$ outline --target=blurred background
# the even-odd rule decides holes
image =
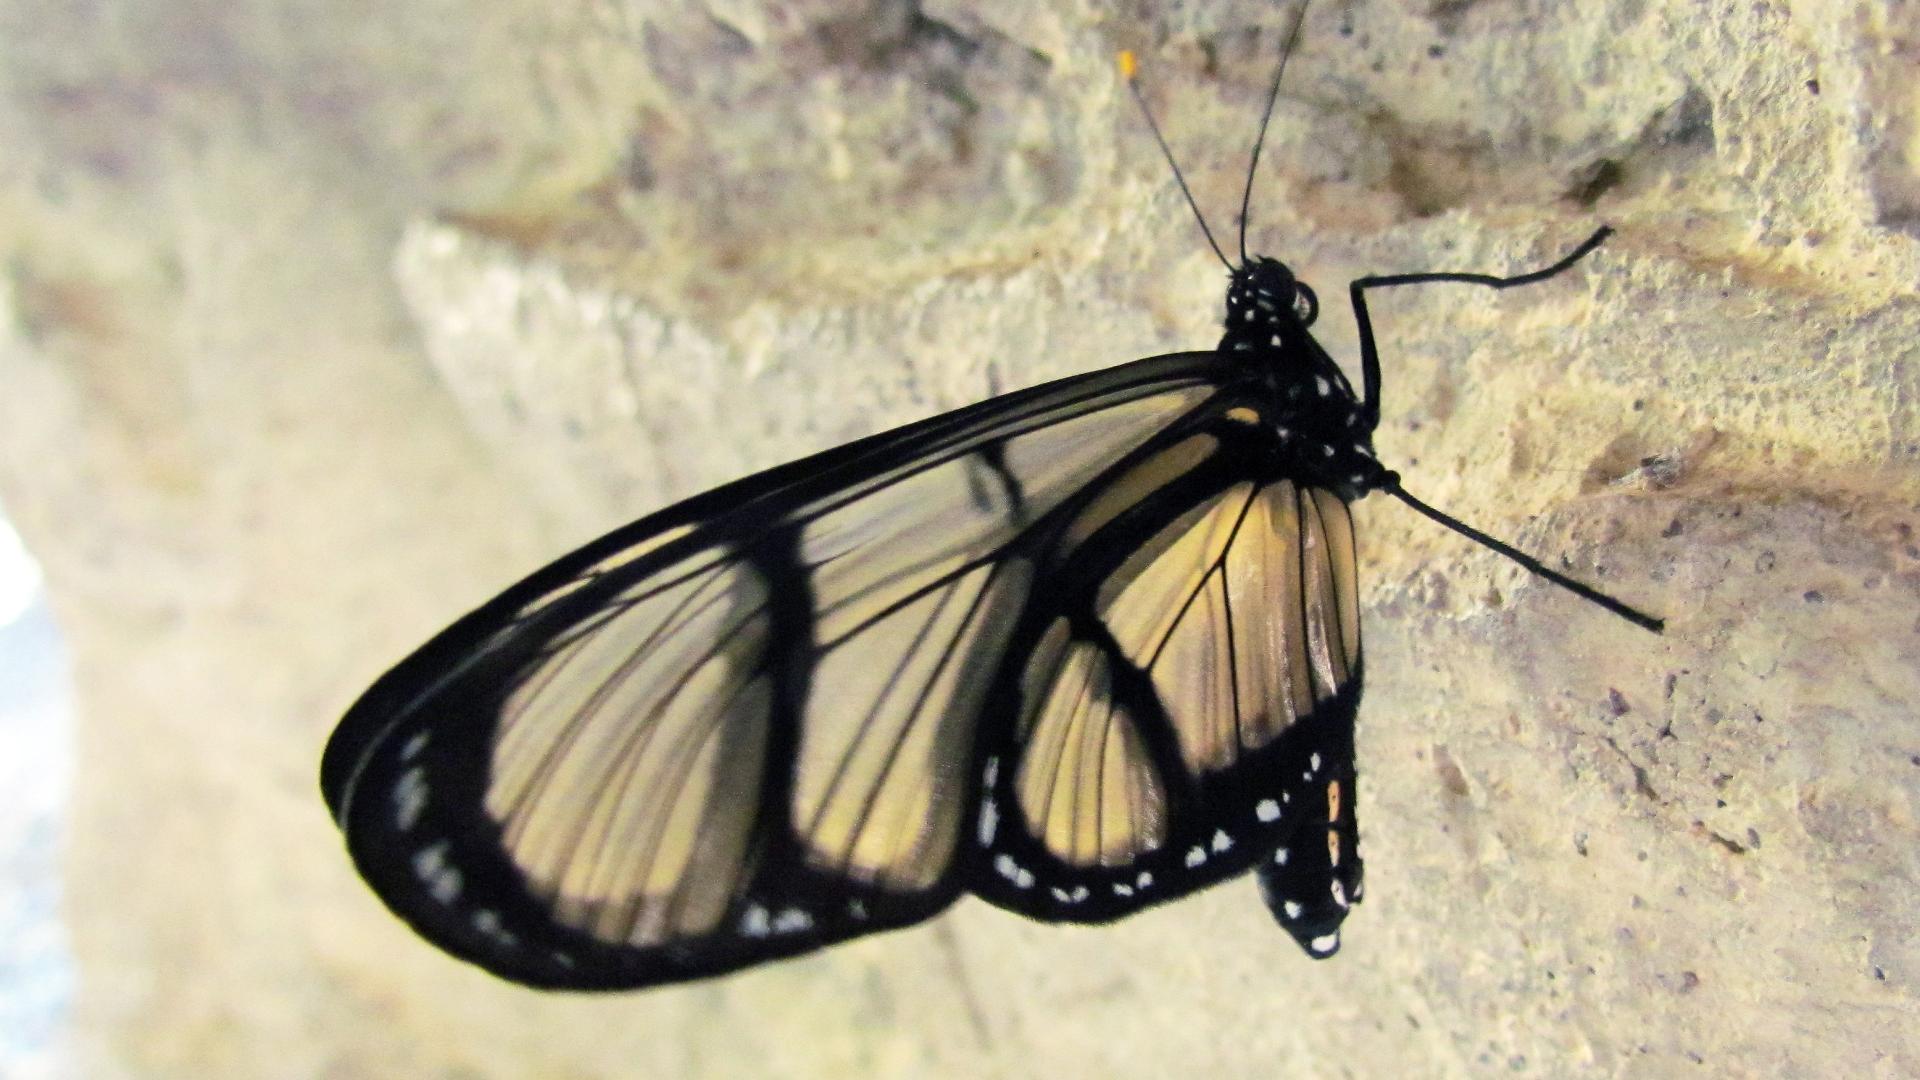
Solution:
[[[1369,686],[1359,745],[1368,895],[1335,962],[1311,965],[1240,882],[1103,929],[1042,928],[969,900],[933,924],[713,982],[608,999],[534,995],[448,960],[398,925],[353,875],[315,786],[320,746],[353,696],[429,634],[535,566],[608,528],[731,477],[1003,390],[1217,340],[1221,277],[1111,64],[1116,48],[1140,53],[1143,84],[1216,231],[1231,232],[1254,122],[1292,7],[1262,2],[435,0],[367,7],[301,0],[0,0],[0,508],[0,1071],[6,1078],[993,1075],[1920,1075],[1920,300],[1920,12],[1911,4],[1320,0],[1309,14],[1261,167],[1249,238],[1319,287],[1328,350],[1356,358],[1341,284],[1366,272],[1517,271],[1546,264],[1605,221],[1619,232],[1580,272],[1511,293],[1429,287],[1375,302],[1387,383],[1379,449],[1417,494],[1671,620],[1655,640],[1390,505],[1361,504]]]
[[[66,1040],[73,993],[72,955],[60,911],[63,813],[69,795],[74,720],[64,648],[41,587],[39,569],[0,512],[0,939],[8,943],[0,959],[0,1069],[23,1080],[66,1075],[72,1062]]]

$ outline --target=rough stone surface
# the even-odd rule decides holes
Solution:
[[[1359,749],[1368,892],[1335,962],[1307,962],[1241,883],[1098,930],[1046,929],[970,901],[937,923],[711,983],[608,1000],[532,995],[445,959],[396,924],[352,875],[314,789],[319,747],[339,712],[386,663],[517,575],[607,527],[741,473],[1019,385],[1214,340],[1220,276],[1110,65],[1116,47],[1140,51],[1147,90],[1213,227],[1226,236],[1285,10],[1263,4],[446,2],[352,6],[292,0],[5,0],[0,35],[0,498],[42,562],[72,648],[83,715],[65,894],[81,972],[75,1070],[98,1076],[362,1077],[992,1075],[1870,1075],[1920,1075],[1920,213],[1920,10],[1905,1],[1727,3],[1651,0],[1321,4],[1310,16],[1261,170],[1249,240],[1320,285],[1329,348],[1354,356],[1340,285],[1361,272],[1448,268],[1508,272],[1546,263],[1604,219],[1620,232],[1581,272],[1529,290],[1413,289],[1377,302],[1387,381],[1381,452],[1424,497],[1671,618],[1658,640],[1560,594],[1390,504],[1362,504],[1370,678]]]

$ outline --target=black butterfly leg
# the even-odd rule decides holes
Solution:
[[[1599,246],[1614,230],[1603,225],[1579,246],[1559,261],[1543,269],[1509,277],[1459,272],[1431,272],[1363,277],[1350,283],[1350,298],[1356,316],[1363,366],[1364,401],[1362,406],[1368,430],[1376,425],[1379,417],[1379,398],[1380,372],[1377,348],[1364,295],[1366,289],[1426,283],[1447,282],[1471,283],[1501,289],[1539,282],[1564,272]]]
[[[1600,246],[1614,230],[1604,225],[1568,254],[1547,268],[1509,277],[1459,272],[1433,272],[1363,277],[1350,283],[1350,297],[1355,313],[1362,354],[1364,395],[1362,410],[1369,429],[1378,423],[1380,374],[1378,352],[1364,295],[1365,289],[1438,282],[1455,282],[1477,284],[1500,289],[1535,283],[1562,273]],[[1372,486],[1393,495],[1423,515],[1517,563],[1531,573],[1544,578],[1609,611],[1655,633],[1663,632],[1664,622],[1554,570],[1505,543],[1417,499],[1400,487],[1398,474],[1381,469]]]

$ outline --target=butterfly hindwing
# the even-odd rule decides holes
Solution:
[[[1116,480],[1107,503],[1127,507],[1110,519],[1070,525],[1048,561],[1050,587],[1037,595],[1000,677],[1001,698],[1020,718],[986,762],[975,840],[989,856],[968,886],[996,904],[1048,921],[1103,922],[1244,872],[1290,839],[1311,813],[1309,795],[1338,764],[1334,747],[1349,746],[1360,689],[1360,647],[1352,529],[1345,501],[1333,492],[1289,479],[1288,459],[1258,425],[1225,414],[1213,426],[1166,445]],[[1082,519],[1100,517],[1103,502],[1096,498]]]
[[[440,946],[506,977],[542,986],[632,987],[707,975],[927,917],[952,901],[972,861],[984,753],[1014,726],[982,673],[1001,670],[1051,573],[1055,538],[1107,519],[1083,541],[1091,552],[1136,509],[1098,499],[1219,416],[1235,393],[1216,353],[1165,356],[999,398],[729,485],[620,530],[543,570],[450,628],[380,680],[342,720],[322,764],[323,789],[362,873],[394,910]],[[1155,502],[1159,487],[1146,485],[1136,501]]]

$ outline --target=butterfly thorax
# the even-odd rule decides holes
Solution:
[[[1267,391],[1264,414],[1280,444],[1287,471],[1355,497],[1372,487],[1382,473],[1371,446],[1372,425],[1344,373],[1312,336],[1309,328],[1318,315],[1318,299],[1310,287],[1296,279],[1283,262],[1256,256],[1232,274],[1226,300],[1225,333],[1217,349],[1257,368]]]

